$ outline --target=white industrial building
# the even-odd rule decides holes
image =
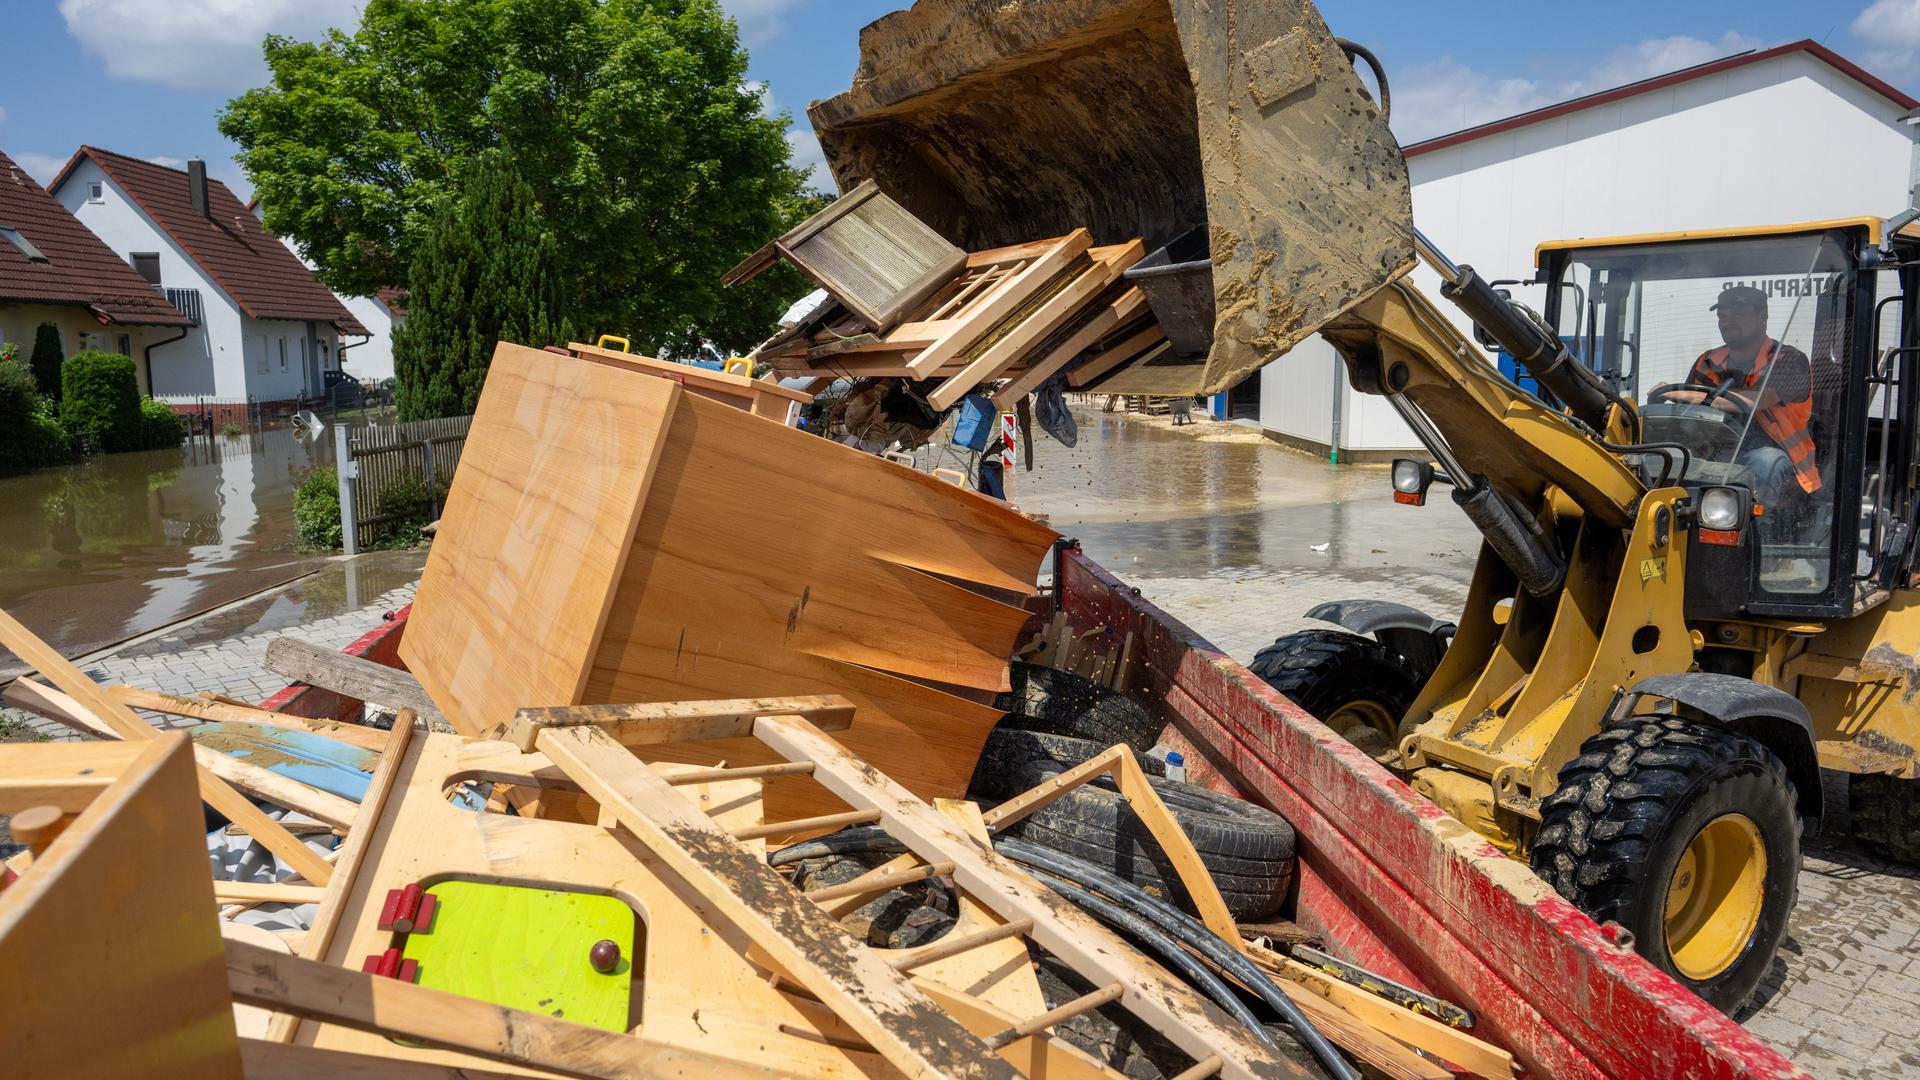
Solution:
[[[1776,224],[1866,215],[1890,216],[1905,208],[1917,174],[1915,114],[1920,102],[1809,39],[1774,48],[1745,53],[1407,146],[1415,224],[1448,255],[1490,279],[1533,277],[1535,245],[1549,240]],[[1259,421],[1270,437],[1341,461],[1379,460],[1418,445],[1384,398],[1353,393],[1333,348],[1315,336],[1261,370]],[[1415,281],[1466,329],[1469,322],[1438,295],[1438,278],[1422,266]],[[1515,298],[1541,310],[1544,288],[1516,287]]]

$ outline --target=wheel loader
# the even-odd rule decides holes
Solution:
[[[1802,839],[1823,817],[1822,769],[1850,774],[1854,827],[1871,846],[1906,860],[1920,855],[1915,743],[1920,727],[1920,594],[1914,587],[1916,313],[1909,299],[1920,282],[1916,211],[1783,226],[1542,244],[1535,276],[1547,299],[1536,313],[1447,256],[1413,227],[1405,161],[1386,126],[1387,86],[1375,64],[1373,91],[1353,65],[1371,56],[1333,36],[1308,0],[926,0],[867,27],[854,86],[809,110],[834,177],[843,187],[869,178],[956,243],[978,249],[1089,228],[1101,244],[1142,236],[1154,247],[1201,227],[1210,240],[1212,305],[1206,353],[1157,364],[1156,393],[1217,393],[1317,331],[1339,351],[1354,390],[1386,397],[1429,454],[1394,463],[1391,497],[1414,506],[1443,489],[1484,537],[1464,610],[1441,618],[1377,601],[1326,605],[1311,614],[1343,627],[1281,638],[1254,670],[1503,849],[1709,1002],[1730,1012],[1748,998],[1776,956],[1794,902]],[[1465,334],[1409,276],[1424,261],[1473,331]],[[1486,349],[1509,353],[1527,385],[1501,375]]]

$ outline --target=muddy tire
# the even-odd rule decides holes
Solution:
[[[1856,775],[1849,776],[1849,794],[1852,836],[1859,846],[1886,859],[1909,865],[1920,865],[1920,782],[1881,775]]]
[[[996,705],[1010,712],[1003,725],[1095,741],[1102,747],[1123,743],[1138,751],[1147,751],[1156,743],[1164,725],[1135,700],[1073,673],[1015,660],[1011,672],[1012,690]]]
[[[1373,639],[1342,631],[1313,629],[1282,636],[1255,656],[1248,669],[1349,741],[1376,756],[1398,749],[1400,723],[1424,681],[1405,658]]]
[[[1194,847],[1235,919],[1256,919],[1270,914],[1283,904],[1293,883],[1296,834],[1284,819],[1263,807],[1198,786],[1150,775],[1150,782]],[[1105,777],[1075,789],[1006,829],[1006,834],[1088,861],[1189,911],[1195,910],[1175,871],[1148,830]],[[1106,749],[1089,741],[1000,728],[992,734],[971,788],[974,795],[993,802],[1022,792]]]
[[[1725,1013],[1744,1004],[1772,964],[1794,905],[1801,859],[1800,831],[1794,790],[1781,759],[1752,738],[1670,716],[1636,716],[1615,724],[1584,742],[1580,755],[1561,769],[1559,789],[1546,800],[1529,856],[1534,869],[1564,897],[1598,921],[1615,921],[1633,934],[1637,951]]]

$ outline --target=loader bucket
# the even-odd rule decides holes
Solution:
[[[1158,377],[1159,393],[1210,393],[1231,386],[1409,268],[1414,260],[1409,185],[1404,158],[1359,77],[1309,0],[921,0],[863,29],[860,66],[850,90],[808,108],[834,178],[843,190],[867,178],[956,244],[974,251],[1088,229],[1102,245],[1144,236],[1151,249],[1204,224],[1211,248],[1214,332],[1204,363],[1195,357],[1173,382]]]

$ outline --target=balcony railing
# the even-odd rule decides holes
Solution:
[[[189,318],[196,327],[203,323],[203,311],[201,294],[198,289],[186,288],[165,288],[164,292],[167,302]]]

